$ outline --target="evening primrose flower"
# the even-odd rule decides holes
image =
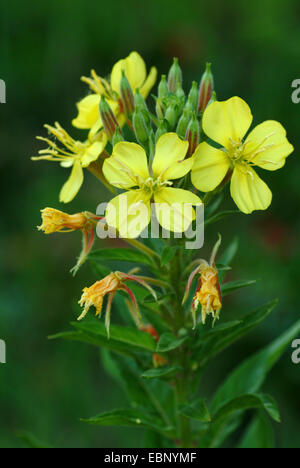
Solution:
[[[148,167],[147,157],[143,148],[136,143],[120,142],[114,146],[112,155],[104,161],[103,168],[104,175],[111,185],[128,191],[112,199],[108,205],[105,216],[108,225],[117,229],[122,237],[128,238],[137,237],[150,222],[151,212],[151,201],[154,200],[156,216],[161,226],[169,231],[178,232],[183,232],[188,228],[195,217],[195,212],[191,205],[198,205],[202,203],[200,198],[189,191],[171,187],[173,180],[185,176],[191,169],[193,162],[193,158],[185,159],[189,144],[187,141],[183,141],[174,133],[166,133],[158,139],[152,164]]]
[[[70,232],[76,230],[80,230],[88,228],[90,224],[90,220],[86,213],[78,213],[71,215],[55,209],[51,208],[46,208],[41,210],[42,216],[42,225],[38,226],[38,229],[44,231],[45,234],[50,234],[56,232]]]
[[[218,318],[219,320],[219,313],[222,307],[222,299],[220,286],[218,276],[218,271],[215,265],[215,258],[221,243],[221,236],[216,244],[211,255],[209,264],[206,260],[199,260],[199,264],[189,277],[186,288],[185,295],[182,302],[184,304],[188,297],[192,281],[198,273],[200,276],[192,304],[192,314],[195,328],[196,325],[196,313],[200,304],[201,308],[202,323],[205,324],[207,315],[213,315],[213,325]]]
[[[88,84],[93,93],[84,98],[77,104],[78,116],[71,122],[76,128],[85,129],[90,129],[90,135],[94,136],[103,125],[99,116],[99,106],[101,96],[105,97],[109,105],[116,116],[121,127],[125,122],[125,118],[121,111],[120,100],[120,84],[122,76],[122,72],[124,71],[134,94],[138,88],[143,98],[147,97],[156,80],[157,74],[156,68],[152,67],[148,76],[147,75],[145,62],[137,52],[131,52],[129,56],[124,59],[120,60],[113,66],[109,81],[105,80],[97,75],[93,69],[91,72],[91,77],[82,77],[82,81]]]
[[[292,153],[293,147],[286,138],[286,131],[279,122],[271,120],[266,121],[255,127],[243,141],[243,139],[251,124],[253,118],[249,106],[240,97],[234,97],[226,101],[212,103],[206,109],[203,115],[203,130],[210,139],[221,145],[223,149],[217,149],[205,142],[201,143],[195,151],[195,161],[192,171],[192,184],[201,191],[206,192],[214,190],[224,179],[227,174],[231,174],[231,196],[240,210],[248,215],[255,210],[266,210],[272,202],[272,193],[266,184],[258,175],[254,169],[255,166],[270,171],[274,171],[284,166],[287,156]]]
[[[42,137],[36,138],[47,143],[49,148],[38,151],[40,156],[30,158],[33,160],[47,160],[60,162],[62,167],[72,167],[71,175],[67,181],[63,186],[60,193],[60,202],[67,203],[72,201],[78,192],[83,182],[84,177],[83,173],[83,169],[89,166],[93,161],[97,160],[99,156],[104,149],[106,144],[107,138],[104,132],[98,135],[98,140],[92,142],[88,140],[84,142],[76,141],[56,122],[54,127],[48,125],[44,125],[50,135],[54,136],[63,146],[59,146],[55,141]]]
[[[83,312],[78,318],[79,321],[83,319],[89,311],[90,307],[94,306],[96,310],[96,315],[101,316],[104,298],[108,294],[108,298],[106,310],[105,323],[108,336],[109,336],[110,320],[111,308],[114,297],[117,291],[125,291],[129,296],[133,306],[133,312],[135,321],[139,327],[141,317],[138,305],[134,294],[130,288],[124,283],[130,281],[134,281],[140,284],[152,293],[155,299],[157,298],[155,292],[147,282],[143,278],[127,273],[117,271],[111,273],[101,280],[96,282],[92,286],[84,288],[82,296],[79,302],[80,306],[84,308]]]
[[[82,248],[76,264],[71,270],[74,276],[85,261],[93,246],[95,237],[94,227],[98,222],[102,218],[89,212],[82,212],[71,215],[56,209],[47,207],[41,211],[42,217],[42,224],[38,226],[38,230],[42,230],[45,234],[51,234],[57,232],[64,233],[79,230],[82,232]]]

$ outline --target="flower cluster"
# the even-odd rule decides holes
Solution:
[[[137,52],[132,52],[129,56],[116,62],[108,78],[101,77],[92,69],[90,76],[81,78],[89,87],[91,92],[77,103],[78,116],[72,120],[73,126],[88,133],[83,141],[74,140],[57,122],[54,126],[46,125],[50,138],[38,137],[47,145],[34,160],[58,161],[64,168],[72,168],[70,177],[60,191],[60,202],[70,203],[77,194],[83,182],[84,169],[89,169],[114,195],[106,208],[105,219],[100,220],[107,226],[116,229],[121,237],[130,240],[141,234],[150,223],[152,203],[154,203],[156,218],[163,229],[175,233],[185,232],[195,219],[195,209],[230,184],[230,194],[240,211],[247,214],[257,210],[266,210],[271,204],[272,192],[258,174],[256,168],[274,171],[283,167],[288,156],[294,149],[288,141],[284,128],[279,122],[268,120],[258,125],[246,136],[253,119],[249,106],[239,97],[232,97],[224,101],[217,101],[211,67],[208,63],[199,86],[194,80],[187,95],[183,88],[182,71],[176,58],[167,75],[162,75],[153,104],[155,113],[147,106],[146,99],[155,84],[157,76],[156,68],[152,67],[147,75],[145,62]],[[43,223],[40,227],[46,233],[80,230],[83,234],[83,249],[75,268],[75,273],[89,254],[94,242],[94,229],[100,218],[88,212],[71,215],[49,208],[42,211]],[[210,313],[217,320],[222,304],[217,269],[214,262],[215,251],[210,263],[201,260],[188,281],[187,292],[195,275],[200,275],[192,307],[193,316],[196,324],[196,310],[201,304],[203,324]],[[136,300],[125,282],[134,279],[150,289],[149,282],[125,273],[115,272],[84,290],[80,303],[84,310],[80,318],[84,317],[91,306],[95,306],[97,314],[101,312],[104,295],[108,295],[106,317],[108,329],[112,299],[117,291],[125,291],[130,295],[136,311],[135,318],[139,318]]]

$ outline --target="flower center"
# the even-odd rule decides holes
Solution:
[[[165,180],[162,181],[159,176],[158,178],[149,177],[148,179],[144,180],[140,186],[141,189],[152,195],[153,193],[158,191],[166,186],[172,185],[172,182]]]
[[[236,162],[240,162],[244,159],[243,158],[245,147],[245,143],[242,142],[242,140],[235,141],[230,138],[229,139],[229,143],[226,149],[225,147],[224,150],[234,165]]]

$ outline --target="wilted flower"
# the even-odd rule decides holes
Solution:
[[[188,280],[186,288],[185,295],[183,299],[183,303],[185,302],[188,296],[192,282],[196,275],[199,274],[200,276],[195,294],[193,299],[192,308],[192,313],[194,322],[194,326],[196,326],[196,312],[200,304],[202,311],[202,323],[205,324],[207,315],[211,314],[214,320],[213,323],[219,318],[219,313],[222,307],[222,299],[218,276],[218,271],[215,265],[215,258],[221,242],[221,236],[213,249],[209,264],[206,260],[199,260],[199,265],[191,274]]]
[[[137,302],[134,294],[130,288],[124,283],[128,281],[134,281],[140,284],[150,291],[156,300],[156,293],[146,281],[139,277],[134,275],[128,274],[119,271],[113,272],[101,280],[95,283],[90,287],[83,288],[83,293],[79,303],[84,309],[82,313],[78,318],[78,320],[83,320],[92,305],[96,308],[96,315],[101,315],[104,297],[108,294],[108,300],[107,304],[105,322],[108,336],[109,336],[110,320],[111,305],[116,292],[119,291],[125,291],[129,296],[133,305],[134,315],[137,324],[140,324],[140,314]]]

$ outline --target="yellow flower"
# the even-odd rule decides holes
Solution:
[[[224,179],[228,172],[232,170],[231,187],[231,195],[236,204],[241,211],[248,214],[256,210],[265,210],[270,206],[272,199],[272,193],[266,184],[257,174],[253,166],[272,171],[279,169],[284,166],[287,156],[293,151],[293,147],[286,138],[286,131],[279,122],[270,120],[255,127],[243,141],[243,139],[251,124],[253,118],[249,106],[240,97],[234,97],[224,102],[214,102],[207,107],[203,116],[203,130],[210,139],[221,145],[223,149],[217,149],[204,142],[199,145],[194,155],[195,161],[192,171],[192,184],[201,191],[206,192],[214,190]]]
[[[94,70],[91,71],[91,78],[86,77],[82,77],[82,81],[86,82],[90,87],[93,93],[87,96],[77,103],[78,115],[71,123],[77,128],[84,129],[90,129],[90,136],[94,136],[99,129],[103,127],[100,119],[99,112],[100,97],[103,95],[106,97],[107,101],[118,120],[121,126],[126,122],[123,114],[119,115],[121,111],[119,101],[120,89],[119,87],[123,69],[134,93],[138,89],[145,99],[156,81],[157,73],[156,67],[152,67],[148,76],[147,75],[145,62],[137,52],[132,52],[129,56],[124,59],[118,61],[114,66],[112,70],[109,82],[98,76]]]
[[[43,231],[47,234],[50,234],[56,232],[68,232],[72,231],[77,230],[87,229],[90,224],[90,220],[88,216],[84,213],[77,213],[73,215],[70,215],[61,211],[51,208],[46,208],[41,210],[42,216],[42,225],[37,228]]]
[[[60,201],[66,203],[71,202],[78,192],[83,182],[83,168],[89,166],[93,161],[97,160],[100,154],[104,149],[106,144],[107,138],[103,131],[98,137],[98,141],[92,142],[88,140],[84,142],[76,141],[56,122],[54,127],[45,124],[45,127],[51,135],[53,135],[64,146],[58,146],[56,142],[44,137],[37,137],[38,139],[47,143],[49,148],[39,151],[39,157],[32,157],[32,160],[43,160],[56,161],[60,162],[62,167],[72,167],[71,175],[67,181],[63,186],[60,193]]]
[[[106,211],[106,220],[108,225],[118,229],[121,236],[127,238],[137,237],[150,222],[151,212],[151,202],[154,198],[156,216],[161,226],[169,231],[184,232],[195,217],[195,212],[191,205],[198,205],[202,203],[199,197],[189,191],[171,187],[173,179],[177,179],[186,175],[191,169],[193,162],[192,158],[184,159],[188,149],[188,141],[182,141],[175,133],[167,133],[160,137],[156,145],[154,159],[149,169],[146,154],[143,148],[136,143],[120,142],[114,146],[112,156],[104,161],[103,168],[104,175],[111,185],[128,190],[110,201]]]

